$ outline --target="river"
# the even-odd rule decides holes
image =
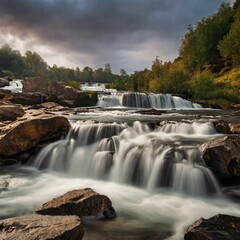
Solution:
[[[197,112],[202,110],[201,106],[186,102],[180,104],[178,99],[173,99],[169,96],[161,98],[160,104],[165,104],[165,108],[161,107],[161,111],[168,109],[168,111],[161,114],[143,114],[137,111],[143,110],[145,106],[150,107],[157,102],[152,95],[146,101],[146,95],[135,95],[134,99],[128,96],[124,101],[128,108],[122,107],[123,96],[106,96],[107,100],[101,99],[98,105],[104,107],[104,111],[96,108],[93,112],[79,112],[68,117],[72,127],[66,138],[48,145],[33,159],[23,166],[13,166],[2,169],[0,173],[0,218],[4,218],[33,212],[45,202],[70,190],[89,187],[98,192],[107,195],[112,201],[118,216],[115,220],[103,221],[87,218],[83,220],[86,232],[83,238],[88,240],[103,239],[129,239],[133,240],[144,239],[167,239],[182,240],[187,227],[200,217],[209,218],[219,213],[240,216],[239,206],[225,197],[214,175],[206,166],[200,155],[199,146],[206,141],[222,136],[215,131],[212,122],[216,117],[199,116]],[[183,108],[197,108],[187,115],[169,109],[173,106]],[[214,112],[210,109],[205,111]]]

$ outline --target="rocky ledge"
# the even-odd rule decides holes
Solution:
[[[50,113],[44,110],[24,110],[18,106],[0,106],[0,117],[11,119],[15,118],[22,115],[22,117],[18,117],[15,121],[6,121],[1,123],[0,128],[0,165],[5,164],[8,159],[14,159],[17,161],[21,161],[28,160],[29,158],[34,152],[39,145],[46,142],[53,141],[57,140],[66,135],[70,127],[68,119],[62,116],[58,116]],[[1,109],[3,109],[4,114],[1,114]]]
[[[34,93],[41,93],[42,97],[42,102],[55,102],[63,106],[72,107],[80,107],[95,106],[98,100],[98,98],[97,93],[93,92],[84,92],[67,85],[65,83],[57,81],[48,81],[42,78],[37,77],[33,77],[31,78],[25,78],[23,82],[23,93],[27,94]]]
[[[224,215],[220,214],[208,219],[204,219],[202,218],[198,220],[190,226],[188,227],[187,232],[184,237],[185,240],[235,240],[240,239],[240,218],[232,216]]]

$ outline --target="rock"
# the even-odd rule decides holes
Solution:
[[[43,95],[35,93],[11,93],[8,97],[8,98],[6,99],[15,104],[28,105],[32,105],[39,104],[43,102],[45,98]]]
[[[223,120],[219,120],[221,121],[214,122],[213,124],[215,128],[218,133],[226,134],[230,134],[232,133],[229,126],[227,122]]]
[[[10,94],[12,92],[10,90],[2,89],[0,89],[0,99],[2,99]]]
[[[20,106],[12,105],[3,105],[1,106],[0,107],[0,121],[10,120],[14,121],[15,120],[19,117],[22,117],[23,116],[25,112],[24,111]]]
[[[7,86],[9,86],[10,85],[8,80],[4,78],[0,78],[0,88]]]
[[[240,235],[240,218],[226,215],[219,214],[207,220],[202,218],[198,220],[190,226],[188,227],[187,232],[184,237],[185,240],[235,240],[239,239]]]
[[[240,134],[240,124],[232,123],[230,123],[229,126],[231,133],[236,134]]]
[[[32,78],[25,78],[23,82],[23,92],[27,93],[32,92],[37,92],[42,93],[48,95],[48,96],[45,101],[49,101],[58,103],[64,106],[71,107],[95,106],[98,100],[98,98],[97,93],[93,92],[83,92],[79,90],[72,87],[66,85],[65,83],[57,81],[48,81],[44,79],[38,77],[34,77]]]
[[[11,218],[0,221],[0,239],[3,240],[48,240],[78,240],[82,239],[84,231],[80,219],[76,216],[49,216],[34,214],[36,215],[29,215],[18,217]]]
[[[212,170],[222,183],[227,184],[234,184],[240,177],[240,136],[226,136],[216,139],[215,139],[203,144],[201,147],[202,151],[202,156],[207,166]]]
[[[0,156],[4,158],[15,155],[30,149],[37,146],[41,142],[49,140],[54,140],[58,139],[67,133],[70,127],[70,125],[66,117],[49,114],[44,114],[40,112],[32,112],[32,115],[25,115],[24,118],[20,119],[16,122],[11,125],[6,125],[5,129],[1,129],[0,142]]]
[[[108,218],[116,217],[116,213],[112,206],[111,200],[107,197],[99,194],[95,192],[89,188],[85,188],[87,189],[82,189],[70,191],[65,194],[58,197],[46,203],[38,210],[36,212],[40,214],[53,215],[76,215],[80,217],[87,216],[97,216],[102,214]]]

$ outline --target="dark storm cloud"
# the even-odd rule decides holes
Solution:
[[[77,54],[79,53],[92,57],[93,64],[97,62],[103,63],[110,62],[117,66],[119,62],[117,56],[129,58],[129,63],[138,61],[138,58],[142,58],[135,51],[142,51],[144,47],[149,50],[149,54],[154,56],[144,56],[149,61],[148,57],[153,59],[155,55],[163,54],[170,58],[175,54],[178,47],[180,38],[184,33],[188,25],[194,23],[203,17],[208,15],[217,9],[221,1],[217,0],[112,0],[0,0],[0,29],[5,33],[9,33],[23,39],[32,38],[39,44],[46,44],[61,52],[73,52],[77,62]],[[168,50],[163,51],[158,48],[163,48],[163,42]],[[142,67],[143,61],[139,60],[139,66]],[[148,44],[152,44],[152,48]]]

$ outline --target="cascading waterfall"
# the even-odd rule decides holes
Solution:
[[[136,186],[154,191],[160,188],[165,188],[193,195],[202,195],[215,194],[219,193],[218,185],[210,170],[206,167],[200,155],[198,147],[198,144],[214,136],[215,131],[211,123],[166,123],[159,126],[152,130],[147,125],[137,121],[130,126],[126,124],[118,124],[88,123],[76,124],[65,139],[49,145],[43,149],[33,163],[34,166],[40,169],[50,168],[54,170],[67,172],[72,176],[106,180]]]
[[[201,108],[203,107],[199,104],[193,103],[180,97],[169,95],[171,94],[158,94],[148,93],[150,94],[144,93],[131,92],[127,92],[120,95],[113,95],[101,96],[97,105],[101,107],[115,107],[119,106],[137,108],[171,108],[169,109],[176,108]]]

